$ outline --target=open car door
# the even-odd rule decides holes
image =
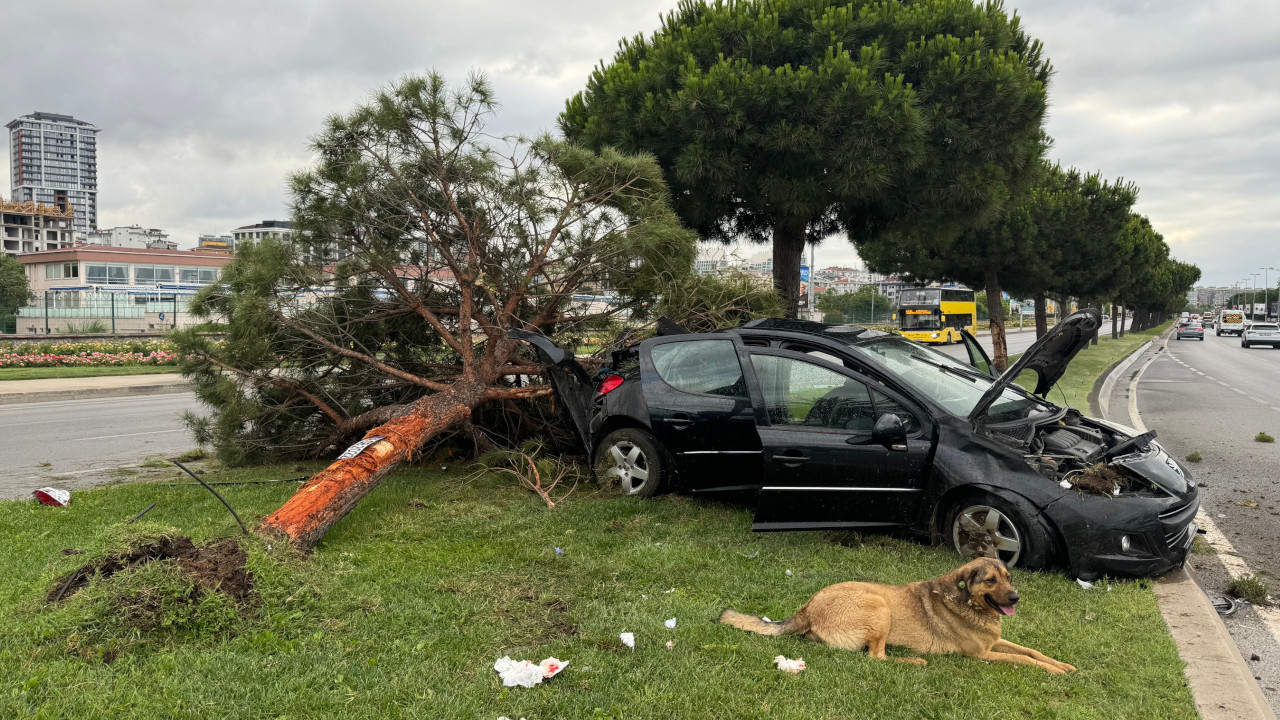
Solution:
[[[570,428],[580,440],[589,456],[591,452],[590,417],[592,407],[593,383],[586,371],[577,361],[572,353],[561,348],[544,335],[532,332],[512,329],[508,331],[508,337],[526,342],[534,348],[540,362],[546,369],[546,376],[562,409],[570,420]]]
[[[996,377],[989,357],[974,336],[967,331],[962,329],[962,341],[968,354],[969,364],[979,371],[992,377]]]

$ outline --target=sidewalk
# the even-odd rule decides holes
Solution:
[[[1197,581],[1189,566],[1167,574],[1157,579],[1153,587],[1160,610],[1181,657],[1186,663],[1185,673],[1198,710],[1204,720],[1277,720],[1275,715],[1226,627]],[[1138,349],[1128,358],[1120,363],[1104,378],[1098,403],[1103,409],[1105,418],[1142,431],[1146,429],[1138,413],[1136,392],[1138,381],[1149,363],[1166,348],[1169,336],[1167,332]]]
[[[0,381],[0,405],[61,400],[189,392],[191,387],[179,373],[160,374],[26,380]]]

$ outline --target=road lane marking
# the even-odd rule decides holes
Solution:
[[[187,428],[169,430],[122,434],[102,436],[75,439],[72,441],[87,441],[127,437],[131,437],[147,435],[164,434],[179,432],[188,432]]]
[[[1232,391],[1242,395],[1247,395],[1245,392],[1237,388],[1231,387],[1233,388],[1230,388]]]
[[[1252,399],[1260,404],[1266,405],[1268,403],[1267,402],[1259,398],[1251,396],[1251,400]]]
[[[1223,382],[1224,381],[1215,380],[1216,383],[1224,387],[1230,387],[1227,383]]]

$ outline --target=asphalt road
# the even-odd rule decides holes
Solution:
[[[36,488],[46,485],[71,488],[88,486],[111,480],[113,469],[140,464],[149,454],[177,455],[196,446],[189,432],[180,422],[183,411],[199,409],[200,405],[192,393],[137,396],[0,405],[0,498],[24,497]]]
[[[1258,574],[1280,598],[1280,454],[1279,445],[1255,442],[1254,436],[1261,431],[1280,437],[1280,350],[1265,348],[1242,349],[1238,337],[1208,334],[1204,340],[1169,340],[1168,350],[1157,355],[1138,382],[1137,404],[1144,425],[1157,431],[1160,443],[1178,457],[1199,451],[1203,461],[1188,464],[1201,488],[1202,526],[1213,525],[1206,537],[1218,549],[1215,554],[1193,555],[1189,562],[1209,595],[1222,594],[1234,575]],[[1280,613],[1274,608],[1243,607],[1223,620],[1274,710],[1280,713]]]

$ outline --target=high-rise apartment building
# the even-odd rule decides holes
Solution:
[[[96,136],[99,128],[70,116],[43,112],[35,112],[15,119],[6,126],[10,130],[11,198],[13,202],[31,202],[65,209],[69,204],[74,210],[74,232],[82,238],[97,227],[97,192]]]

